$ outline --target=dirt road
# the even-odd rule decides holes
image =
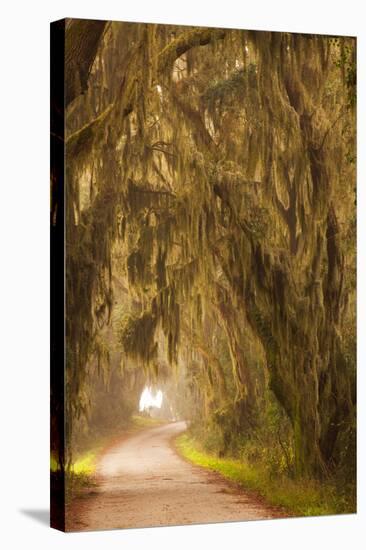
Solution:
[[[79,531],[90,530],[217,522],[259,519],[278,517],[278,513],[226,481],[219,475],[188,463],[178,456],[171,445],[172,438],[185,430],[186,426],[184,422],[178,422],[145,430],[115,445],[100,460],[97,471],[98,486],[74,502],[67,515],[67,530]]]

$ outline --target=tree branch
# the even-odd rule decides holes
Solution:
[[[158,55],[158,76],[162,75],[168,66],[173,63],[176,59],[193,47],[206,45],[211,42],[218,39],[223,39],[225,35],[225,31],[216,29],[202,29],[200,28],[184,33],[165,47]],[[108,115],[118,108],[119,103],[115,102],[109,105],[106,110],[95,119],[76,132],[69,136],[67,142],[72,148],[71,154],[74,156],[79,154],[82,149],[86,149],[90,139],[100,127],[104,125]],[[120,116],[124,118],[132,112],[134,108],[133,102],[134,90],[134,86],[126,86],[126,89],[122,92],[124,108]],[[73,148],[76,141],[83,146],[81,150],[79,147]]]
[[[163,73],[165,69],[173,64],[175,60],[194,47],[206,45],[216,40],[223,39],[225,36],[225,31],[221,29],[199,28],[181,34],[175,40],[170,43],[162,50],[158,56],[158,73]]]
[[[96,56],[99,45],[108,23],[104,21],[73,19],[67,27],[65,35],[65,107],[67,107],[74,99],[87,90],[89,75]]]

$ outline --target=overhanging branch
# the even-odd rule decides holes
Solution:
[[[179,57],[194,47],[206,45],[216,40],[225,38],[225,31],[216,29],[199,28],[183,33],[164,48],[158,55],[158,68],[157,73],[160,77],[167,68]],[[120,102],[114,102],[108,106],[103,113],[79,130],[70,135],[66,143],[71,146],[70,154],[74,157],[83,151],[84,153],[88,145],[92,143],[92,138],[95,134],[106,122],[110,114],[119,108]],[[123,99],[122,100],[125,107],[122,111],[121,117],[124,118],[130,114],[134,108],[134,86],[127,86],[123,93],[122,91]],[[79,147],[80,143],[84,146]]]

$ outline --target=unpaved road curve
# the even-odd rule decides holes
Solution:
[[[171,439],[186,429],[185,422],[178,422],[144,430],[113,446],[102,456],[97,469],[98,486],[83,497],[75,500],[67,515],[67,530],[77,531],[122,528],[248,520],[279,517],[280,513],[266,506],[214,473],[190,464],[178,456],[171,445]]]

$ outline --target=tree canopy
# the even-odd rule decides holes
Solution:
[[[175,371],[202,421],[215,421],[227,440],[255,426],[270,391],[293,439],[295,474],[324,476],[340,464],[355,432],[355,74],[355,38],[146,24],[69,20],[66,26],[66,320],[68,429],[83,411],[85,387],[90,379],[90,364],[97,364],[108,372],[108,346],[103,335],[112,322],[124,369],[130,360],[144,376],[166,379]]]

